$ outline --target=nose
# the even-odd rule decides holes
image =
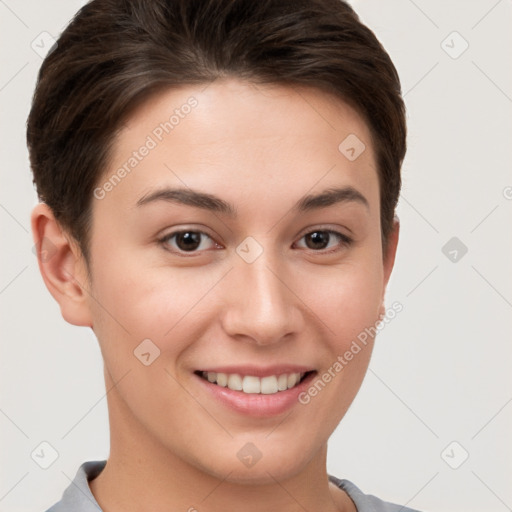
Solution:
[[[277,343],[285,338],[302,331],[304,327],[304,316],[301,309],[301,301],[293,292],[293,279],[290,272],[286,272],[284,264],[279,262],[276,258],[269,258],[265,251],[256,261],[249,263],[242,260],[235,262],[235,267],[230,273],[230,278],[226,284],[228,299],[223,309],[222,322],[225,332],[232,337],[259,345],[269,345]]]

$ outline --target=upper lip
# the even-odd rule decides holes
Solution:
[[[314,370],[314,368],[302,365],[284,364],[282,365],[276,365],[263,367],[263,366],[248,365],[226,366],[218,366],[198,369],[198,371],[232,374],[238,374],[248,376],[264,377],[269,376],[296,373],[306,373]]]

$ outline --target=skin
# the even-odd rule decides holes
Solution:
[[[36,205],[31,216],[35,242],[50,240],[55,247],[53,257],[39,263],[43,278],[68,323],[92,327],[102,350],[110,420],[111,452],[105,469],[89,486],[105,512],[148,510],[248,511],[356,510],[348,495],[328,482],[326,470],[327,440],[345,414],[360,387],[370,359],[373,340],[307,405],[295,404],[291,410],[274,418],[254,418],[229,410],[206,396],[192,371],[221,364],[305,364],[325,373],[366,327],[373,326],[384,312],[384,293],[393,266],[398,238],[398,222],[390,238],[386,255],[382,251],[378,176],[369,130],[362,118],[345,103],[317,89],[271,85],[255,85],[232,78],[214,81],[209,87],[190,86],[158,93],[132,113],[117,138],[111,160],[99,186],[115,172],[173,110],[194,96],[199,103],[105,198],[93,200],[90,282],[77,243],[59,226],[46,204]],[[138,199],[164,185],[210,193],[233,205],[237,218],[174,202],[156,201],[137,208]],[[293,207],[302,197],[332,188],[352,186],[366,198],[368,206],[352,200],[298,214]],[[176,238],[158,241],[179,228],[207,232],[195,254],[180,251]],[[334,235],[325,249],[309,248],[305,234],[329,228],[354,239],[346,246]],[[358,158],[351,162],[337,148],[349,134],[355,134],[367,147]],[[237,246],[250,235],[264,250],[257,260],[249,264],[236,253]],[[134,355],[134,349],[148,337],[160,350],[160,356],[146,367]],[[262,459],[248,469],[236,454],[249,441],[261,451]]]

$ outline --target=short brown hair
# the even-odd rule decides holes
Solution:
[[[75,238],[88,262],[91,213],[93,190],[105,170],[113,143],[122,122],[136,104],[163,88],[208,83],[222,76],[231,76],[258,83],[311,86],[333,94],[353,107],[367,123],[373,140],[379,175],[382,239],[385,247],[391,230],[401,184],[400,170],[406,150],[406,119],[398,74],[390,58],[371,30],[361,23],[353,9],[341,0],[93,0],[79,11],[60,37],[55,48],[45,59],[40,70],[27,126],[27,138],[31,165],[39,198],[51,208],[58,222]]]

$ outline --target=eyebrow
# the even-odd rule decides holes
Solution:
[[[187,205],[226,215],[232,217],[236,217],[236,208],[231,204],[216,196],[188,188],[163,188],[147,193],[136,202],[137,207],[160,201]],[[294,206],[292,210],[298,212],[304,212],[324,208],[341,203],[359,203],[369,209],[369,202],[361,193],[351,186],[340,188],[330,188],[319,193],[307,195],[301,198]]]
[[[300,199],[293,209],[300,212],[303,212],[331,206],[340,203],[355,202],[363,205],[369,210],[369,202],[362,193],[350,186],[341,188],[330,188],[318,194],[307,195]]]
[[[236,217],[236,210],[231,204],[213,195],[193,190],[189,188],[165,188],[156,190],[145,195],[137,201],[136,206],[139,207],[154,202],[161,201],[175,203],[180,203],[186,205],[200,208],[214,212],[225,214],[232,217]]]

